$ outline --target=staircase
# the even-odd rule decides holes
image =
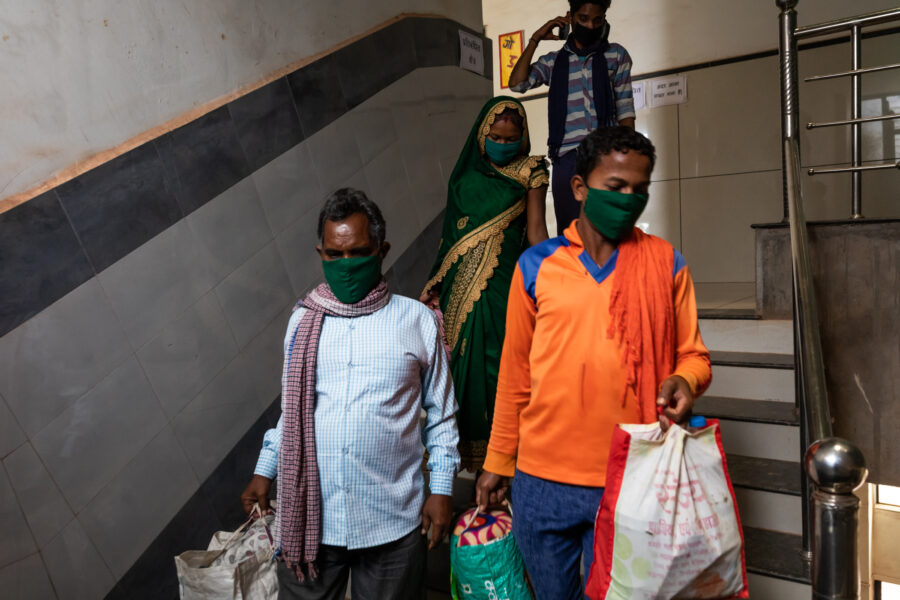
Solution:
[[[722,439],[743,526],[750,593],[753,600],[808,600],[811,594],[808,563],[802,558],[801,452],[799,419],[795,405],[793,362],[793,326],[790,320],[761,320],[750,310],[701,310],[700,325],[702,336],[711,353],[713,368],[713,381],[708,391],[695,404],[694,413],[720,419]]]

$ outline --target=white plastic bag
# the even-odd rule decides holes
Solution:
[[[278,583],[273,541],[270,529],[274,517],[270,515],[262,516],[258,505],[256,504],[249,520],[234,532],[217,532],[213,537],[206,551],[187,551],[175,557],[181,598],[185,600],[276,600],[278,595]]]
[[[732,487],[727,471],[717,420],[710,419],[705,427],[689,431],[673,424],[665,434],[658,425],[618,425],[614,431],[607,471],[607,483],[595,525],[595,554],[586,591],[592,600],[659,599],[682,598],[705,599],[748,598],[742,533]]]

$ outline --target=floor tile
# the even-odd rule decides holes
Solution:
[[[122,577],[200,485],[171,428],[167,426],[95,497],[79,515],[79,520],[116,578]]]
[[[228,189],[187,217],[187,221],[198,242],[210,259],[217,282],[231,273],[271,240],[273,235],[261,206],[256,187],[252,178],[247,177]]]
[[[256,170],[302,141],[304,137],[287,80],[282,77],[229,103],[228,108],[234,122],[236,131],[252,171]]]
[[[239,348],[243,348],[254,337],[280,312],[292,304],[294,300],[294,293],[275,243],[273,242],[264,248],[216,287],[215,292],[233,332]]]
[[[308,145],[304,141],[254,173],[252,177],[258,191],[261,203],[271,230],[277,235],[292,225],[301,217],[318,211],[326,199],[311,157]]]
[[[138,352],[137,356],[167,416],[171,419],[236,356],[238,351],[229,325],[214,293],[209,292]]]
[[[89,598],[102,598],[115,585],[115,580],[81,525],[76,518],[49,544],[43,549],[42,554],[51,578],[60,600],[83,600]]]
[[[78,512],[165,426],[166,418],[152,389],[135,358],[130,358],[87,394],[31,439],[32,443],[72,508]]]
[[[251,171],[239,142],[228,108],[223,106],[159,138],[154,141],[170,174],[177,178],[177,199],[185,215],[192,212],[248,175]]]
[[[61,531],[75,516],[39,458],[30,444],[25,444],[2,461],[5,467],[35,539],[39,548],[43,547]]]
[[[98,282],[94,279],[82,285],[31,320],[0,339],[0,392],[26,434],[35,434],[94,386],[131,352],[126,337]]]
[[[57,193],[95,269],[98,273],[184,217],[174,194],[174,182],[169,179],[153,143],[147,143],[59,186]]]
[[[191,229],[187,221],[183,220],[158,236],[100,275],[99,279],[134,348],[140,348],[156,335],[189,306],[211,289],[216,280],[211,257]]]
[[[0,539],[0,568],[20,560],[36,552],[37,548],[12,486],[4,470],[0,470],[0,528],[4,532]]]
[[[29,557],[0,569],[0,587],[6,600],[56,600],[57,596],[52,586],[44,564],[39,554],[33,554]]]
[[[55,193],[48,192],[0,215],[0,255],[3,259],[0,263],[0,338],[74,289],[92,276],[93,272],[86,255],[82,249]]]

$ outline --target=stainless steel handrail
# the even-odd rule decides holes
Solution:
[[[900,20],[900,7],[898,7],[842,19],[833,20],[828,22],[800,27],[795,27],[794,36],[797,40],[837,33],[850,29],[854,26],[867,27],[890,22]]]
[[[846,71],[822,75],[812,76],[804,78],[804,82],[809,82],[830,79],[847,76],[884,71],[900,68],[900,63],[885,65]]]
[[[871,165],[865,165],[857,167],[823,168],[809,168],[807,172],[810,175],[814,175],[840,173],[844,173],[858,171],[867,171],[891,169],[900,169],[900,161],[893,163],[887,163]]]
[[[858,124],[881,121],[900,119],[900,114],[890,114],[870,117],[858,118],[828,122],[811,122],[807,123],[806,128],[811,129],[823,127]]]
[[[811,560],[811,578],[813,598],[848,600],[857,598],[857,579],[856,534],[859,502],[852,492],[866,480],[865,461],[860,451],[851,443],[833,436],[815,294],[802,196],[798,116],[796,8],[798,0],[775,0],[780,9],[780,59],[781,71],[784,192],[790,227],[794,299],[795,347],[795,369],[802,420],[802,439],[809,444],[804,449],[804,466],[808,477],[804,484],[811,483],[814,491],[808,496],[809,505],[804,505],[804,545]]]

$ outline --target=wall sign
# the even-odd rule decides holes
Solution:
[[[522,56],[524,31],[518,31],[500,35],[498,40],[499,52],[500,78],[501,88],[508,88],[509,77],[519,57]]]
[[[482,75],[484,75],[484,67],[483,44],[481,38],[459,29],[460,45],[460,67]]]
[[[687,102],[686,76],[682,75],[653,79],[650,83],[650,104],[651,108],[674,104],[679,104]]]
[[[634,108],[636,111],[645,108],[646,104],[645,81],[636,81],[632,82],[632,87]]]

